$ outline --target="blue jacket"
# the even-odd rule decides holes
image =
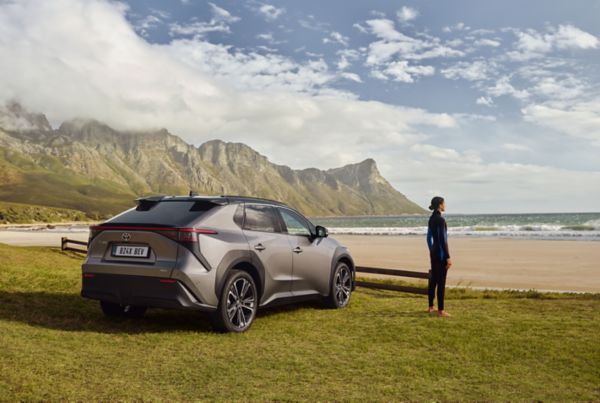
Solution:
[[[433,259],[442,261],[450,258],[447,237],[447,227],[445,219],[442,216],[440,211],[436,210],[432,214],[429,220],[428,226],[427,241],[430,253],[430,257]]]

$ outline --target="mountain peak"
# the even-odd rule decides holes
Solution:
[[[30,131],[34,130],[43,131],[51,131],[52,128],[45,115],[40,113],[31,113],[16,101],[9,101],[4,106],[0,106],[0,128],[9,131]]]
[[[21,179],[25,182],[20,186],[37,193],[40,199],[48,198],[48,188],[37,185],[49,180],[57,185],[53,205],[81,208],[94,212],[115,212],[130,205],[132,199],[148,193],[183,194],[192,189],[205,194],[244,194],[280,200],[309,215],[349,215],[423,213],[422,209],[393,188],[379,173],[376,162],[371,158],[339,168],[324,171],[314,168],[295,170],[287,166],[271,163],[268,158],[246,144],[219,140],[210,140],[196,147],[164,129],[121,131],[93,119],[73,119],[62,124],[59,129],[46,131],[36,130],[17,135],[9,132],[7,145],[38,166]],[[14,192],[15,186],[0,182],[0,191],[4,188],[17,200],[23,194]],[[11,116],[32,116],[14,104],[10,109]],[[65,178],[76,178],[71,182],[65,182]],[[15,166],[15,172],[24,168]],[[75,206],[73,200],[79,200]]]

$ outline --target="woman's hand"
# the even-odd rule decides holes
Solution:
[[[446,269],[450,269],[451,265],[452,267],[452,262],[450,258],[448,258],[447,261]]]

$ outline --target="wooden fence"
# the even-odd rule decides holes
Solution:
[[[360,266],[356,266],[355,269],[357,273],[362,273],[377,274],[396,277],[404,277],[425,279],[429,279],[430,276],[428,272],[420,272],[397,269],[391,269],[368,267]],[[420,294],[427,294],[427,288],[380,283],[363,281],[356,281],[357,286],[368,288],[392,290],[397,291]],[[61,249],[82,253],[87,253],[87,249],[88,243],[82,241],[72,240],[62,236],[61,241]],[[69,247],[69,244],[72,244],[86,247],[86,249]]]
[[[420,272],[395,269],[390,269],[356,266],[356,273],[360,273],[379,274],[388,276],[417,278],[426,279],[430,278],[429,272]],[[380,283],[361,281],[356,281],[356,285],[361,287],[390,290],[420,294],[427,294],[427,290],[426,288]]]
[[[83,241],[73,240],[69,239],[65,237],[61,237],[61,250],[65,250],[77,252],[82,253],[87,253],[87,249],[88,243]],[[84,246],[86,247],[85,249],[79,248],[74,248],[69,246],[69,244]]]

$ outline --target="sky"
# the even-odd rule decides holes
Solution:
[[[76,117],[99,119],[118,129],[138,130],[163,127],[196,146],[214,138],[247,144],[274,162],[298,169],[312,167],[327,169],[374,158],[383,176],[397,189],[423,207],[437,194],[446,198],[448,213],[600,212],[600,0],[578,1],[356,1],[231,1],[157,0],[121,2],[102,0],[0,0],[0,102],[18,101],[31,110],[45,113],[54,126]]]

